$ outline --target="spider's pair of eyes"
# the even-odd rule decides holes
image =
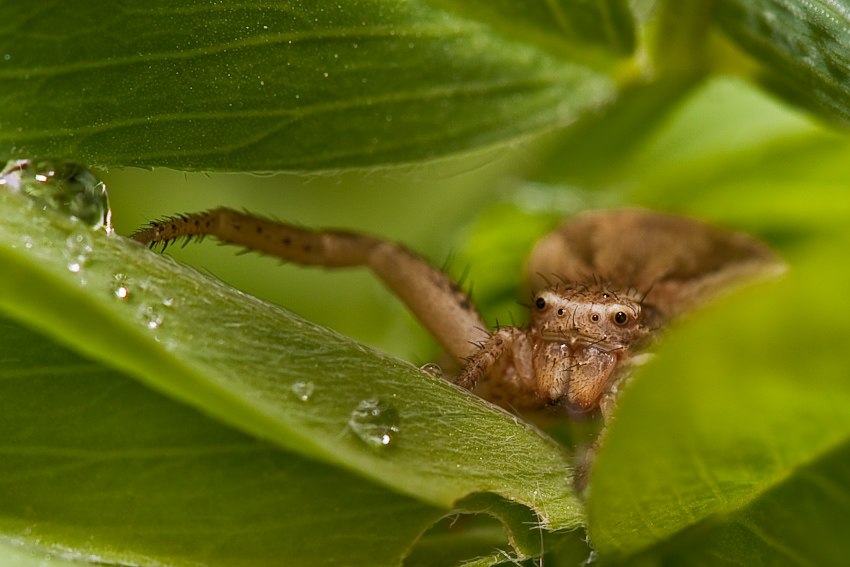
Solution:
[[[546,302],[544,298],[541,297],[537,298],[536,303],[535,303],[537,308],[543,310],[546,306]],[[559,308],[557,312],[558,315],[563,315],[565,314],[565,310],[563,308]]]
[[[629,319],[628,315],[624,312],[618,311],[612,318],[615,323],[619,325],[623,325],[627,323]],[[538,297],[535,304],[537,308],[543,310],[546,306],[546,300],[542,297]],[[596,322],[600,322],[600,315],[595,313],[590,316],[591,321]],[[562,308],[558,308],[557,315],[563,315],[566,311]]]
[[[619,325],[624,325],[628,320],[628,315],[624,312],[620,311],[615,314],[612,318],[615,323]],[[600,321],[600,315],[595,313],[590,316],[591,321],[596,322]]]

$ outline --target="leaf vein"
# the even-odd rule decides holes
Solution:
[[[329,40],[361,40],[365,38],[390,39],[396,40],[410,36],[414,36],[419,40],[426,38],[449,40],[455,37],[462,37],[479,27],[474,25],[462,26],[458,25],[455,29],[418,27],[400,28],[392,26],[353,28],[337,28],[330,30],[315,30],[283,34],[265,35],[191,49],[154,53],[81,62],[74,64],[7,70],[0,73],[0,79],[17,79],[68,74],[91,70],[101,71],[108,68],[161,61],[182,60],[221,54],[231,50],[318,41],[325,42]]]

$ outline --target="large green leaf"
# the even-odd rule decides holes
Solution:
[[[619,559],[631,565],[639,553],[654,564],[689,565],[843,565],[850,551],[846,537],[850,451],[850,366],[838,347],[849,339],[845,318],[850,308],[845,290],[850,286],[850,269],[833,259],[846,256],[846,235],[830,245],[822,241],[794,256],[788,281],[746,293],[678,331],[660,348],[658,359],[638,377],[623,397],[620,411],[598,459],[589,499],[589,520],[591,540],[608,562]]]
[[[396,565],[411,542],[444,511],[390,491],[343,470],[309,460],[240,433],[171,400],[102,365],[89,361],[22,327],[4,320],[0,324],[4,363],[0,378],[0,511],[0,530],[6,536],[38,549],[38,553],[86,559],[94,563],[191,565],[276,566],[284,556],[290,565]],[[1,547],[0,564],[9,565]]]
[[[246,3],[160,0],[137,6],[99,0],[78,4],[41,4],[10,0],[0,6],[0,159],[59,156],[92,165],[166,166],[183,169],[233,171],[306,170],[410,162],[501,142],[521,135],[566,124],[582,112],[605,104],[613,95],[611,80],[584,68],[553,59],[528,46],[508,42],[484,26],[411,1],[403,3],[388,0]]]
[[[850,4],[844,0],[718,0],[716,7],[717,21],[726,32],[770,71],[766,81],[791,100],[814,109],[845,124],[850,124],[850,38],[847,33],[850,16]]]
[[[553,529],[574,529],[582,523],[583,512],[571,489],[571,465],[559,447],[528,425],[444,381],[430,377],[409,364],[371,350],[170,261],[120,237],[86,231],[68,219],[44,215],[20,196],[3,193],[0,209],[0,255],[4,268],[0,277],[0,306],[7,312],[81,352],[213,417],[232,427],[288,449],[355,472],[446,512],[471,493],[491,492],[535,510],[539,519],[532,523]],[[125,433],[113,435],[122,418],[103,411],[74,412],[99,399],[95,391],[109,398],[108,406],[123,407],[134,414],[173,413],[167,409],[150,412],[137,404],[143,390],[129,381],[112,393],[104,384],[119,383],[114,372],[103,378],[104,370],[72,365],[68,375],[53,376],[66,363],[54,363],[37,351],[26,359],[35,367],[24,372],[51,384],[63,380],[59,391],[31,386],[35,379],[25,381],[17,396],[0,396],[3,401],[30,409],[18,415],[5,410],[6,427],[21,430],[22,444],[33,433],[61,448],[64,434],[71,446],[85,446],[70,428],[37,421],[30,412],[50,406],[39,402],[40,396],[53,394],[53,402],[70,404],[56,414],[101,432],[112,450]],[[22,515],[8,519],[22,530],[33,498],[53,507],[52,494],[34,489],[26,494],[11,482],[1,498],[15,501]],[[518,548],[527,552],[532,542],[520,534],[530,529],[527,520],[510,522]],[[328,483],[349,488],[363,482],[333,479]],[[23,356],[24,349],[10,346],[6,356]],[[85,518],[69,518],[63,525],[86,524]],[[350,474],[322,465],[327,474]],[[321,476],[310,467],[298,474]],[[89,459],[71,449],[69,457]],[[265,478],[259,469],[246,475]],[[51,458],[36,451],[35,460]],[[131,426],[133,435],[145,425]],[[168,475],[178,474],[172,463]],[[299,482],[284,481],[290,489]]]

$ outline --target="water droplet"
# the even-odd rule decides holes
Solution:
[[[349,421],[349,427],[359,438],[372,448],[380,449],[390,445],[394,440],[399,430],[398,425],[398,412],[390,405],[376,398],[372,398],[361,401],[351,413]]]
[[[112,233],[111,216],[105,184],[98,179],[90,170],[75,163],[58,160],[19,160],[9,162],[0,173],[0,185],[15,193],[27,195],[35,205],[43,209],[61,213],[77,220],[94,229],[101,229]]]
[[[164,315],[161,309],[157,305],[147,304],[143,304],[139,306],[137,315],[142,324],[149,329],[158,329],[162,324],[164,320]]]
[[[128,285],[129,279],[127,275],[122,273],[117,273],[112,276],[111,289],[115,297],[120,300],[126,300],[129,296],[129,287]]]
[[[443,375],[442,369],[438,364],[432,363],[427,363],[418,368],[420,371],[428,375],[432,378],[437,379],[441,379]]]
[[[297,381],[290,386],[292,391],[298,399],[304,402],[308,401],[312,395],[314,391],[315,387],[313,382],[309,381],[305,382],[301,381]]]
[[[93,248],[92,238],[87,232],[81,231],[74,231],[66,240],[66,245],[64,252],[67,261],[66,265],[69,271],[76,273],[80,272],[89,261]]]

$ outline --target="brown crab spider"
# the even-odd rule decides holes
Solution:
[[[367,266],[409,309],[450,355],[457,358],[464,367],[454,382],[488,400],[523,414],[557,410],[571,414],[600,409],[606,422],[613,409],[620,387],[639,357],[665,324],[742,280],[782,270],[781,260],[763,244],[745,235],[722,230],[692,219],[641,210],[601,211],[578,215],[538,243],[528,263],[533,296],[528,327],[502,327],[490,334],[469,297],[450,277],[404,246],[376,237],[351,232],[305,229],[222,208],[202,213],[183,215],[152,223],[131,237],[143,243],[166,245],[178,239],[208,236],[306,266],[333,268]],[[548,284],[550,273],[559,283]]]

